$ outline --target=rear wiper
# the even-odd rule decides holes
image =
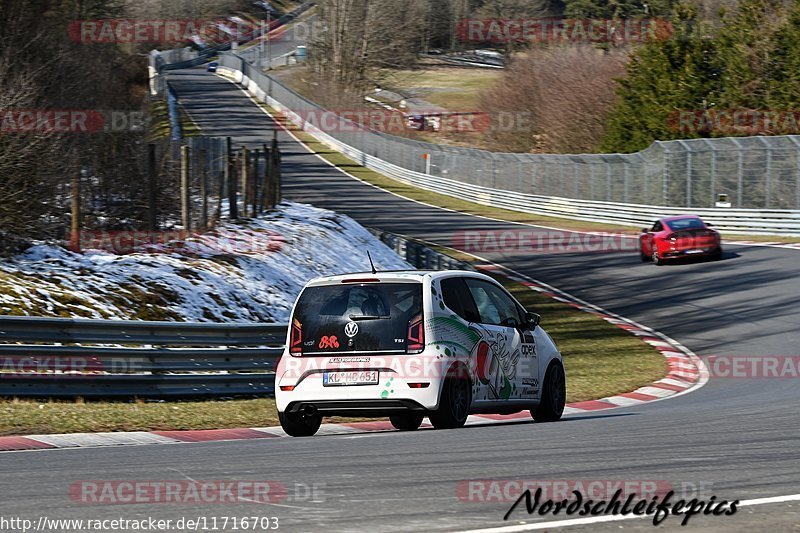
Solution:
[[[349,315],[350,320],[354,321],[377,320],[385,319],[389,319],[392,317],[389,315],[384,316],[374,315]]]

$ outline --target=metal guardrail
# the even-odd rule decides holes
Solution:
[[[285,345],[288,325],[284,324],[233,324],[185,323],[18,317],[0,317],[0,397],[71,398],[160,398],[270,395],[274,393],[274,370]],[[421,242],[371,228],[373,234],[416,268],[430,270],[471,269],[470,265],[430,249]]]
[[[505,61],[486,58],[474,55],[465,56],[461,56],[445,54],[420,54],[419,57],[421,58],[437,60],[454,65],[478,68],[505,69]]]
[[[686,214],[698,214],[724,232],[755,235],[800,235],[800,210],[681,207],[581,199],[579,191],[585,184],[576,173],[570,181],[564,173],[558,189],[563,196],[540,195],[527,192],[545,188],[538,186],[549,178],[525,168],[525,154],[493,154],[519,158],[516,167],[518,173],[503,180],[493,171],[492,154],[486,153],[489,157],[475,171],[487,170],[488,179],[477,179],[453,172],[425,173],[423,163],[406,166],[393,163],[384,158],[387,151],[370,144],[368,152],[364,150],[365,138],[390,137],[351,123],[335,128],[336,132],[323,131],[303,118],[314,104],[293,92],[278,80],[254,69],[238,56],[226,54],[221,57],[221,73],[226,73],[244,86],[252,96],[284,114],[293,123],[322,142],[369,168],[405,183],[435,192],[485,205],[521,212],[540,214],[579,220],[647,227],[658,217]],[[614,197],[611,191],[618,188],[617,180],[610,172],[611,167],[603,167],[604,179],[590,182],[596,196]],[[661,171],[661,176],[653,180],[649,187],[665,191],[670,187]],[[636,183],[626,169],[624,181],[626,190],[641,189],[642,183]],[[452,152],[451,158],[464,151],[463,164],[471,160],[469,152],[461,148],[438,147]],[[797,193],[800,198],[800,148],[793,156],[797,166]],[[398,150],[389,143],[384,148],[397,159]],[[574,156],[541,156],[559,159]],[[597,157],[615,158],[617,154]],[[574,195],[567,198],[571,188]],[[800,135],[796,139],[800,147]],[[410,167],[422,167],[419,171]]]
[[[0,317],[0,396],[31,397],[177,397],[261,395],[274,393],[274,368],[282,351],[287,330],[286,324],[198,324],[17,317]],[[15,344],[11,343],[48,343],[44,344]]]
[[[438,271],[447,270],[474,270],[472,265],[431,249],[422,242],[418,240],[390,233],[374,228],[368,228],[371,233],[377,237],[397,254],[417,269]]]

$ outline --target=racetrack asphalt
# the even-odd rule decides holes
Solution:
[[[279,516],[282,531],[448,531],[497,527],[570,518],[529,516],[519,508],[507,522],[502,520],[512,501],[464,501],[457,493],[460,481],[479,480],[655,481],[677,487],[703,487],[703,496],[724,500],[743,500],[800,493],[800,390],[798,378],[740,379],[713,377],[705,387],[675,399],[589,415],[571,416],[556,424],[524,423],[480,426],[450,431],[398,432],[150,447],[0,453],[2,516],[113,517]],[[800,340],[800,285],[797,280],[798,251],[766,247],[728,245],[723,261],[658,267],[640,263],[637,253],[486,253],[482,256],[671,336],[702,357],[798,355]],[[451,246],[457,243],[456,233],[465,230],[519,230],[522,226],[447,211],[406,200],[350,178],[310,153],[282,131],[284,197],[348,214],[362,224]],[[294,498],[273,505],[162,505],[82,506],[68,498],[69,485],[84,479],[125,480],[277,480],[289,486],[318,484],[318,502]],[[271,139],[276,125],[235,85],[200,68],[170,73],[170,81],[186,109],[207,136],[232,136],[235,145],[259,146]],[[694,516],[687,528],[680,528],[680,518],[669,517],[661,528],[672,530],[740,531],[757,529],[796,530],[800,525],[797,502],[742,509],[735,517]],[[645,519],[580,526],[580,530],[650,529],[651,521]],[[526,227],[535,232],[550,230]]]

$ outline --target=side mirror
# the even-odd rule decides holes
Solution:
[[[642,231],[642,233],[649,233],[649,229],[648,228],[644,228],[640,231]]]
[[[541,324],[541,316],[538,314],[530,312],[527,312],[525,317],[527,324],[526,324],[529,329],[534,329]]]

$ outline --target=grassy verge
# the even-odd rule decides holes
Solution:
[[[667,360],[655,349],[638,338],[591,314],[580,311],[566,304],[549,298],[519,283],[511,281],[506,278],[494,276],[529,310],[541,314],[543,318],[542,326],[549,333],[564,356],[565,369],[568,381],[567,402],[575,402],[596,399],[631,391],[664,377],[667,371]]]
[[[202,130],[181,105],[179,108],[179,117],[181,124],[181,128],[184,138],[189,137],[195,137],[202,136]]]
[[[169,138],[171,130],[170,124],[168,107],[165,101],[160,100],[151,102],[149,111],[151,124],[150,131],[150,137],[154,140]]]
[[[465,68],[441,67],[429,67],[416,70],[384,71],[388,81],[389,88],[396,88],[401,91],[412,90],[419,97],[431,103],[452,111],[474,111],[478,109],[482,92],[494,85],[500,77],[499,72]]]
[[[165,101],[155,101],[150,104],[150,116],[151,120],[150,137],[154,140],[168,139],[171,135],[171,126],[168,107]],[[178,109],[182,132],[184,137],[192,137],[202,135],[202,131],[181,105]]]
[[[0,435],[12,435],[90,432],[208,429],[278,426],[274,399],[247,399],[223,401],[151,402],[126,402],[42,401],[13,399],[0,401]],[[593,315],[581,312],[565,304],[550,299],[518,283],[497,277],[528,309],[542,314],[544,326],[554,339],[564,355],[568,381],[568,401],[572,402],[598,398],[629,391],[663,377],[666,372],[666,360],[650,346]],[[346,421],[341,419],[325,419],[329,422]]]

